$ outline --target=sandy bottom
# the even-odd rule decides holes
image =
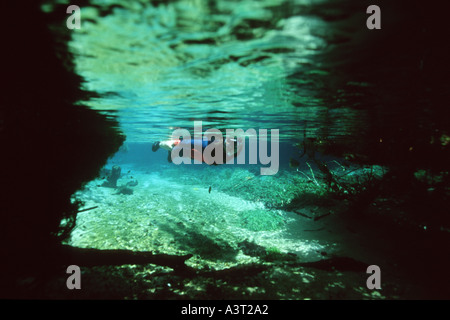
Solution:
[[[244,169],[208,169],[189,175],[183,169],[166,166],[150,171],[124,164],[121,171],[126,173],[118,181],[119,186],[136,179],[139,185],[131,187],[133,194],[118,194],[117,189],[102,187],[103,179],[92,181],[74,196],[84,202],[84,208],[97,207],[78,214],[76,226],[68,243],[74,247],[105,249],[121,249],[178,255],[194,254],[185,264],[197,271],[194,275],[180,274],[167,267],[151,265],[125,265],[118,267],[91,267],[82,269],[83,289],[73,292],[57,289],[65,279],[57,279],[49,285],[49,297],[68,298],[165,299],[393,299],[426,298],[431,294],[419,283],[414,283],[414,274],[408,274],[397,262],[400,253],[406,256],[413,254],[400,243],[393,243],[395,228],[380,221],[379,214],[366,215],[364,219],[350,219],[343,214],[346,204],[342,202],[317,202],[286,210],[268,208],[268,200],[274,197],[289,202],[295,188],[302,182],[295,171],[284,172],[281,179],[257,176]],[[382,272],[382,290],[369,290],[365,284],[369,274],[351,264],[339,264],[326,267],[309,266],[302,263],[331,259],[341,257],[366,265],[378,265]],[[374,203],[373,208],[380,209],[380,203]],[[305,192],[305,187],[299,188],[298,192]],[[314,188],[308,180],[308,188]]]

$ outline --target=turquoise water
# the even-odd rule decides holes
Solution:
[[[143,2],[121,3],[105,16],[101,16],[103,1],[92,1],[92,6],[82,8],[83,28],[73,32],[70,48],[75,54],[76,71],[86,79],[86,89],[106,95],[85,103],[92,108],[117,117],[129,142],[145,142],[164,139],[173,127],[191,128],[194,120],[201,120],[206,128],[282,128],[282,141],[304,136],[305,121],[309,122],[312,134],[319,129],[316,125],[326,113],[329,138],[357,131],[355,119],[364,118],[364,112],[345,107],[330,111],[326,101],[316,93],[317,79],[330,74],[329,68],[323,67],[319,57],[330,50],[330,45],[338,36],[328,30],[329,26],[324,20],[314,16],[293,14],[283,1],[266,1],[255,3],[251,1],[228,2],[220,1],[214,7],[202,2],[181,1],[154,6]],[[370,86],[354,79],[353,87]],[[295,6],[300,8],[311,3],[299,1]]]
[[[414,296],[404,273],[398,273],[393,259],[411,259],[411,249],[399,252],[399,248],[408,244],[408,237],[393,232],[393,225],[420,232],[436,221],[420,216],[405,217],[404,209],[391,189],[378,187],[390,170],[406,159],[418,159],[410,168],[412,172],[428,163],[427,146],[431,136],[438,138],[445,135],[441,125],[424,116],[421,102],[405,112],[409,101],[425,101],[422,90],[417,90],[414,97],[406,88],[397,94],[398,85],[414,67],[403,60],[392,76],[388,69],[404,54],[393,55],[393,64],[371,65],[380,38],[366,32],[364,5],[349,1],[304,0],[224,1],[109,1],[91,0],[81,7],[82,29],[72,31],[68,46],[74,60],[75,72],[84,79],[83,88],[97,96],[78,102],[116,121],[126,140],[119,151],[111,156],[101,173],[72,196],[72,200],[82,202],[76,225],[66,243],[79,248],[118,249],[180,256],[191,254],[185,265],[200,273],[195,279],[170,274],[170,267],[124,265],[139,288],[116,294],[122,298],[206,298],[210,293],[213,298],[332,299],[381,299]],[[175,128],[193,129],[194,121],[201,121],[204,129],[279,129],[279,167],[270,175],[261,175],[261,163],[217,166],[199,165],[178,165],[168,162],[166,150],[150,151],[154,142],[168,139]],[[378,264],[387,271],[384,293],[367,289],[362,265]],[[300,264],[344,257],[352,262],[327,268],[306,268]],[[225,270],[236,272],[237,280],[210,278],[202,272],[221,272]],[[114,186],[107,184],[114,166],[120,167],[120,175]],[[60,3],[56,0],[43,6],[43,11],[51,13]],[[239,272],[255,266],[267,268],[252,275]],[[390,61],[391,57],[381,55],[379,62]],[[387,228],[379,222],[381,218],[388,220]],[[354,218],[363,212],[368,214],[361,219]]]

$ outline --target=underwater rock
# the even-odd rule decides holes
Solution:
[[[107,181],[104,182],[101,186],[105,187],[116,188],[117,186],[117,180],[120,178],[121,174],[121,167],[116,165],[112,167],[112,169],[107,177]]]
[[[133,180],[131,181],[130,181],[127,183],[126,184],[127,187],[133,187],[138,185],[138,181],[137,180]]]
[[[126,186],[121,186],[117,188],[117,192],[115,193],[116,195],[119,194],[129,195],[133,194],[133,189],[132,189],[125,185]]]
[[[9,2],[4,10],[10,13],[2,17],[2,25],[7,26],[9,31],[4,33],[2,39],[8,47],[4,52],[4,61],[8,61],[7,67],[3,69],[2,96],[0,111],[0,137],[2,149],[2,166],[1,182],[8,188],[2,188],[0,204],[0,250],[2,257],[0,276],[0,298],[5,299],[19,299],[42,298],[46,291],[48,279],[61,273],[55,266],[58,255],[55,248],[64,240],[68,239],[75,225],[77,213],[82,202],[72,198],[73,194],[85,184],[96,178],[109,157],[117,151],[125,138],[121,133],[115,116],[107,116],[86,106],[84,102],[88,100],[92,93],[83,88],[84,79],[75,72],[76,68],[72,52],[68,47],[72,34],[66,29],[67,10],[57,10],[49,17],[41,7],[43,1],[33,1],[26,5],[16,2]],[[18,285],[22,279],[36,279],[31,287]],[[51,20],[54,24],[54,30],[49,24]],[[20,19],[15,15],[20,11]]]
[[[244,254],[249,256],[256,257],[264,256],[266,254],[266,250],[265,247],[259,245],[254,243],[247,240],[241,241],[243,242],[238,243],[238,248],[241,249]]]
[[[133,189],[129,187],[133,187],[138,185],[138,181],[137,180],[133,180],[128,182],[124,185],[122,185],[118,187],[116,187],[117,189],[116,195],[119,194],[129,195],[133,194]]]
[[[254,243],[247,240],[244,240],[238,244],[239,249],[241,249],[245,255],[259,258],[263,261],[268,262],[274,262],[278,261],[291,262],[295,261],[297,258],[295,254],[289,253],[283,253],[275,247],[267,248]]]

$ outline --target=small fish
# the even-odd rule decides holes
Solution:
[[[212,187],[213,186],[209,186],[208,194],[209,193],[211,193]]]
[[[297,167],[299,166],[299,162],[296,160],[292,158],[289,160],[289,165],[292,169],[293,167]]]

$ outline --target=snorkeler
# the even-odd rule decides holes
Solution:
[[[186,157],[206,163],[204,156],[204,152],[206,147],[216,140],[213,139],[209,140],[197,139],[171,139],[173,140],[157,141],[152,145],[152,151],[154,152],[161,148],[168,151],[168,161],[172,163],[172,150],[180,148],[180,157]],[[218,164],[217,161],[211,163],[214,165],[226,163],[237,156],[242,151],[243,143],[241,138],[228,138],[223,140],[223,159]],[[183,154],[183,150],[191,150],[190,154],[186,155]],[[214,158],[214,149],[212,155]]]

